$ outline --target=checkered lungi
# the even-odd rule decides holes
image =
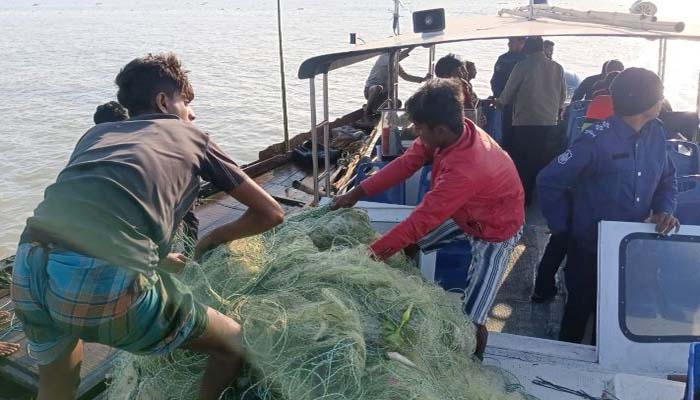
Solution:
[[[147,275],[126,268],[110,265],[104,261],[73,252],[49,248],[36,244],[22,243],[18,248],[14,265],[11,292],[16,314],[21,321],[29,343],[28,351],[41,365],[49,364],[73,349],[79,338],[88,342],[96,342],[138,354],[165,354],[184,344],[188,339],[195,338],[203,333],[207,323],[206,308],[195,301],[189,289],[171,275],[154,271]]]
[[[483,325],[487,318],[501,284],[513,250],[522,235],[522,228],[512,237],[502,242],[490,242],[469,236],[450,218],[444,223],[421,239],[417,243],[423,252],[427,253],[438,250],[442,246],[455,240],[469,240],[471,245],[472,258],[467,276],[467,283],[463,300],[463,310],[476,324]]]

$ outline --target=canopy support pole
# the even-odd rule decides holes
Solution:
[[[315,86],[315,76],[309,79],[310,91],[310,117],[312,149],[312,163],[313,185],[313,189],[314,197],[313,204],[317,205],[320,199],[319,193],[318,176],[318,143],[316,121],[316,109]]]
[[[698,81],[698,90],[696,104],[696,112],[700,117],[700,74],[699,72]]]
[[[659,45],[658,68],[658,74],[662,82],[664,82],[665,78],[666,61],[667,51],[667,39],[662,37],[659,41]]]
[[[431,45],[429,49],[429,58],[428,73],[430,74],[431,78],[434,77],[434,67],[436,51],[436,47],[435,45]]]
[[[400,31],[399,10],[400,0],[394,0],[394,4],[393,23],[393,30],[395,35],[400,35]]]
[[[326,71],[323,75],[323,113],[324,119],[323,123],[324,151],[324,169],[323,178],[325,181],[325,192],[328,197],[331,197],[331,175],[329,150],[330,146],[330,137],[329,114],[328,75]]]
[[[279,56],[280,64],[281,90],[283,114],[284,144],[285,153],[290,151],[288,121],[288,115],[286,89],[286,82],[284,68],[283,40],[282,37],[281,12],[281,7],[280,0],[277,0],[277,13],[278,35]]]

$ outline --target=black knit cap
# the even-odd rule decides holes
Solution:
[[[657,102],[663,98],[663,85],[660,79],[654,72],[641,68],[627,68],[618,75],[613,81],[610,87],[615,114],[622,116],[630,116],[640,114],[654,106]]]

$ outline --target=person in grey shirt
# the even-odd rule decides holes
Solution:
[[[195,117],[190,105],[195,93],[178,58],[169,53],[137,58],[126,65],[117,76],[118,100],[129,111],[129,120],[102,123],[93,127],[79,139],[66,166],[46,189],[43,200],[28,220],[20,241],[13,270],[12,295],[16,314],[28,339],[29,350],[40,365],[38,399],[74,399],[79,381],[83,342],[95,342],[137,354],[165,355],[179,348],[209,355],[208,363],[202,378],[200,399],[218,399],[240,369],[242,364],[241,325],[229,317],[197,301],[191,292],[175,275],[185,267],[185,257],[173,250],[173,232],[191,208],[199,191],[201,177],[248,207],[240,218],[213,229],[200,239],[195,250],[195,258],[220,244],[261,233],[282,222],[284,213],[276,201],[242,171],[209,136],[192,123]]]
[[[527,55],[526,59],[518,63],[511,74],[502,93],[497,100],[497,106],[502,107],[513,104],[513,136],[511,140],[510,152],[520,175],[526,193],[526,205],[531,202],[536,177],[539,171],[546,166],[558,150],[560,140],[557,127],[561,108],[563,107],[567,92],[563,68],[545,55],[542,37],[529,37],[526,41],[523,50]]]
[[[364,95],[367,102],[364,111],[364,118],[367,122],[370,116],[374,114],[381,105],[388,97],[390,81],[389,71],[390,57],[390,53],[384,53],[378,57],[370,72],[365,84]],[[428,79],[429,75],[422,77],[411,75],[404,71],[400,64],[398,74],[404,80],[415,83],[421,83]],[[399,53],[399,61],[404,60],[414,48],[410,48]]]

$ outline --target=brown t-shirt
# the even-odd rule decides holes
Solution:
[[[244,174],[203,131],[173,115],[161,114],[147,114],[125,121],[100,124],[92,128],[79,140],[67,165],[59,174],[55,183],[46,188],[44,198],[28,221],[22,241],[39,241],[53,243],[70,250],[105,260],[115,265],[146,271],[156,267],[160,259],[166,256],[170,250],[172,233],[197,198],[200,185],[200,177],[225,191],[231,190],[243,182]]]

